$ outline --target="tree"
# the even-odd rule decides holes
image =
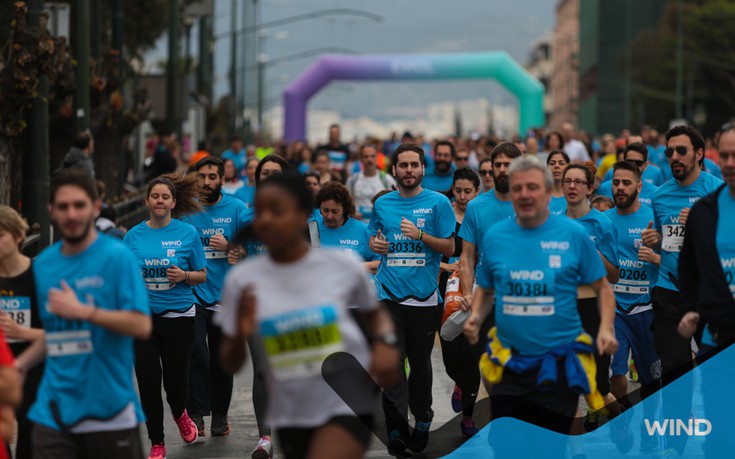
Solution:
[[[12,9],[12,13],[6,16],[12,18],[9,22],[10,27],[0,52],[0,204],[9,204],[14,171],[19,169],[14,144],[16,138],[23,132],[27,125],[24,119],[24,113],[38,95],[38,87],[40,75],[47,75],[52,81],[56,73],[55,60],[57,56],[57,48],[56,43],[47,30],[39,24],[28,24],[26,20],[28,9],[24,2],[16,2],[11,6],[6,4],[5,12]]]

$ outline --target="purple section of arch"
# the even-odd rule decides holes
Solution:
[[[530,127],[543,125],[543,86],[506,53],[501,51],[496,52],[420,55],[389,55],[355,56],[325,55],[320,57],[284,91],[284,136],[287,141],[306,139],[306,117],[308,100],[325,86],[334,80],[426,80],[494,78],[519,98],[519,113],[521,133]]]

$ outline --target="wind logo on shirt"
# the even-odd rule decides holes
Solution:
[[[721,260],[722,267],[726,269],[731,269],[735,268],[735,258],[731,258],[727,259],[723,258]]]
[[[643,232],[643,228],[628,228],[628,233],[631,234],[640,234]]]
[[[355,246],[359,245],[359,241],[357,240],[343,239],[341,239],[339,240],[341,245],[350,245]]]
[[[170,260],[168,259],[145,259],[145,265],[148,266],[169,266],[170,264]]]
[[[670,216],[669,218],[671,223],[678,224],[679,224],[680,220],[679,216],[678,215],[676,216]]]
[[[219,224],[226,223],[228,224],[232,222],[232,218],[226,217],[222,217],[218,218],[212,218],[212,222],[215,224]]]
[[[643,268],[644,266],[643,262],[634,260],[629,260],[619,259],[619,264],[621,268]]]
[[[570,249],[570,243],[566,241],[542,241],[540,242],[542,250],[554,250],[565,251]]]
[[[394,240],[399,241],[406,241],[410,240],[408,237],[401,233],[394,233],[393,236]]]
[[[175,246],[179,247],[182,246],[182,241],[178,240],[176,241],[162,241],[162,246],[165,247]]]
[[[700,197],[689,197],[689,200],[690,204],[693,204],[697,202],[702,198]]]
[[[202,228],[201,231],[204,236],[211,236],[219,234],[224,234],[224,228]]]
[[[540,270],[510,270],[510,276],[512,280],[527,280],[540,281],[544,279],[544,272]]]
[[[75,288],[79,290],[89,288],[101,288],[104,284],[104,279],[100,276],[96,275],[94,276],[88,276],[80,278],[74,281]]]
[[[433,209],[431,208],[419,208],[413,210],[413,214],[416,215],[418,214],[427,215],[433,214]]]

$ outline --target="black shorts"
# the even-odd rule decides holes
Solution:
[[[580,317],[584,331],[593,337],[593,343],[597,336],[601,320],[599,314],[597,298],[588,298],[586,299],[578,299],[577,304]],[[597,387],[602,396],[606,396],[610,391],[610,369],[612,356],[604,354],[601,357],[596,350],[594,354],[597,369],[596,376]]]
[[[143,457],[143,450],[138,426],[130,429],[79,434],[66,433],[35,423],[33,427],[32,435],[33,441],[33,459],[76,459],[82,457],[92,457],[103,456],[108,459],[126,459]]]
[[[282,428],[277,430],[278,443],[279,447],[286,459],[300,459],[305,458],[309,451],[311,442],[315,433],[321,428],[327,425],[336,425],[345,429],[367,450],[372,436],[373,416],[336,416],[323,425],[318,427],[310,428]]]

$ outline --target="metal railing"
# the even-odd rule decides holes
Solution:
[[[25,238],[21,247],[21,251],[27,256],[31,257],[35,257],[39,253],[41,248],[40,245],[41,238],[40,231],[40,226],[38,223],[34,223],[31,228],[31,233]]]
[[[118,215],[118,225],[129,229],[141,222],[145,219],[148,213],[148,209],[144,204],[145,188],[141,188],[136,191],[114,199],[110,205],[114,208]]]

